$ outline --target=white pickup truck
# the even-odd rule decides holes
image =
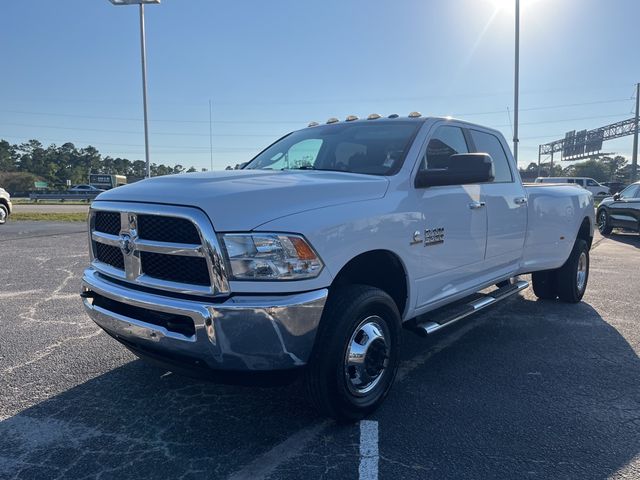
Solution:
[[[311,402],[325,414],[341,420],[356,420],[373,411],[388,394],[398,367],[402,326],[427,335],[528,287],[517,275],[531,273],[534,292],[540,298],[580,302],[587,284],[594,220],[592,194],[571,185],[523,185],[505,139],[495,130],[457,120],[423,117],[414,112],[407,117],[371,115],[365,119],[330,120],[286,135],[260,153],[241,170],[157,177],[102,193],[93,204],[89,216],[91,264],[84,273],[81,297],[89,314],[100,327],[138,355],[179,371],[227,381],[281,377],[301,371]]]

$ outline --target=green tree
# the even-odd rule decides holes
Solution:
[[[16,159],[15,150],[13,146],[5,140],[0,140],[0,171],[4,171],[7,172],[16,170]]]
[[[609,180],[609,170],[604,162],[594,159],[590,159],[590,160],[572,165],[565,170],[568,176],[583,177],[589,177],[601,182]]]

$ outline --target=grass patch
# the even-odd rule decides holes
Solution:
[[[85,222],[87,218],[87,213],[78,212],[74,213],[67,213],[53,212],[49,213],[35,212],[14,212],[9,218],[10,220],[17,221],[39,221],[62,222]]]
[[[31,200],[28,198],[16,198],[12,198],[12,203],[22,205],[22,204],[35,205],[90,205],[92,201],[80,200],[54,200],[50,199],[44,200]]]

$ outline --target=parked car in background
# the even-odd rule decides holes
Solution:
[[[597,211],[597,222],[599,231],[604,235],[610,234],[613,228],[622,228],[640,232],[640,181],[630,185],[622,191],[604,199],[600,204]]]
[[[106,191],[103,189],[101,189],[91,185],[84,184],[80,184],[69,188],[68,192],[73,193],[95,193],[96,195],[100,193]]]
[[[613,195],[614,194],[620,192],[626,188],[627,184],[623,182],[617,182],[613,181],[615,182],[603,182],[602,185],[607,186],[609,189],[609,193]]]
[[[0,187],[0,225],[4,224],[7,220],[12,211],[12,204],[9,193],[7,191]]]
[[[593,179],[588,177],[537,177],[534,183],[563,183],[576,184],[588,190],[595,195],[606,195],[610,193],[609,187],[599,183]]]

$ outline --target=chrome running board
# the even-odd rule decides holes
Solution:
[[[416,319],[413,328],[416,332],[425,335],[431,334],[460,320],[511,296],[516,294],[529,286],[530,282],[519,280],[514,283],[494,290],[485,294],[477,294],[473,300],[454,303],[452,306],[445,306],[421,316]]]

